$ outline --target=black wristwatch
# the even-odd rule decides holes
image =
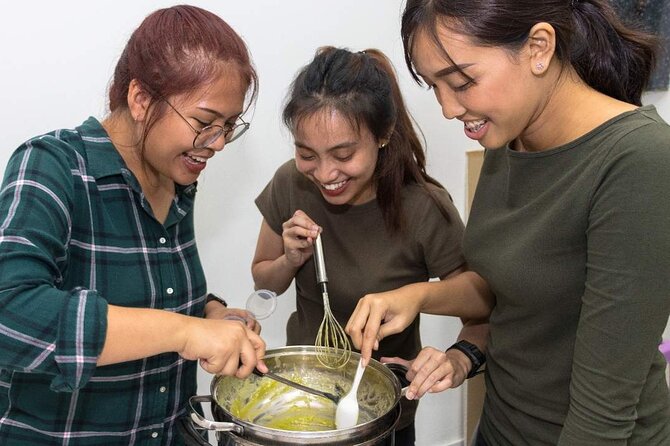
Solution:
[[[479,350],[477,346],[465,340],[460,340],[447,349],[447,351],[451,349],[456,349],[462,352],[470,359],[472,363],[472,367],[469,373],[466,377],[466,379],[471,378],[484,371],[479,369],[484,365],[486,360],[486,356]]]
[[[228,306],[227,302],[222,298],[212,293],[208,293],[206,299],[206,304],[210,302],[211,301],[216,301],[223,305],[223,306],[227,308]]]

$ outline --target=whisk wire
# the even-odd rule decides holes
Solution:
[[[321,287],[324,307],[324,316],[318,331],[315,342],[316,356],[319,362],[327,368],[340,368],[347,364],[351,356],[351,345],[346,333],[331,311],[329,299],[326,286],[327,278],[325,271],[325,265],[321,240],[320,235],[315,240],[314,260],[316,269],[317,281]]]

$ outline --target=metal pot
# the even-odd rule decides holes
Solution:
[[[362,379],[358,393],[360,412],[359,424],[349,429],[337,430],[334,426],[335,404],[326,399],[286,387],[267,378],[260,378],[254,375],[242,380],[233,377],[215,376],[210,387],[211,395],[190,398],[190,419],[180,427],[188,444],[207,445],[196,430],[216,430],[219,445],[277,446],[301,444],[342,446],[363,445],[393,445],[393,434],[400,415],[400,400],[402,393],[399,380],[392,370],[375,360],[371,360]],[[348,392],[360,357],[358,353],[353,352],[349,362],[339,369],[329,369],[322,366],[316,358],[316,352],[314,346],[290,346],[267,351],[264,361],[273,372],[312,387],[342,396]],[[208,420],[198,413],[194,404],[210,402],[215,421]]]

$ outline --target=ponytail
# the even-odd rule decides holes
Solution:
[[[569,57],[572,65],[581,78],[591,87],[607,95],[632,104],[641,105],[641,96],[651,76],[655,63],[655,51],[658,41],[651,35],[626,27],[609,4],[602,0],[574,1],[575,33]]]

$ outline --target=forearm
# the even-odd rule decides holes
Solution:
[[[182,351],[185,343],[185,330],[190,318],[184,315],[161,310],[138,308],[131,308],[108,305],[107,331],[104,346],[98,360],[98,366],[113,364],[148,357],[162,353]]]
[[[276,292],[278,295],[283,293],[287,290],[294,278],[299,268],[292,265],[288,262],[285,255],[283,255],[273,260],[261,260],[254,264],[252,268],[252,274],[256,289],[266,289]]]
[[[460,274],[438,281],[413,284],[408,286],[414,287],[421,300],[421,313],[446,315],[470,319],[482,319],[488,317],[494,304],[494,298],[486,282],[477,274],[469,270]]]

